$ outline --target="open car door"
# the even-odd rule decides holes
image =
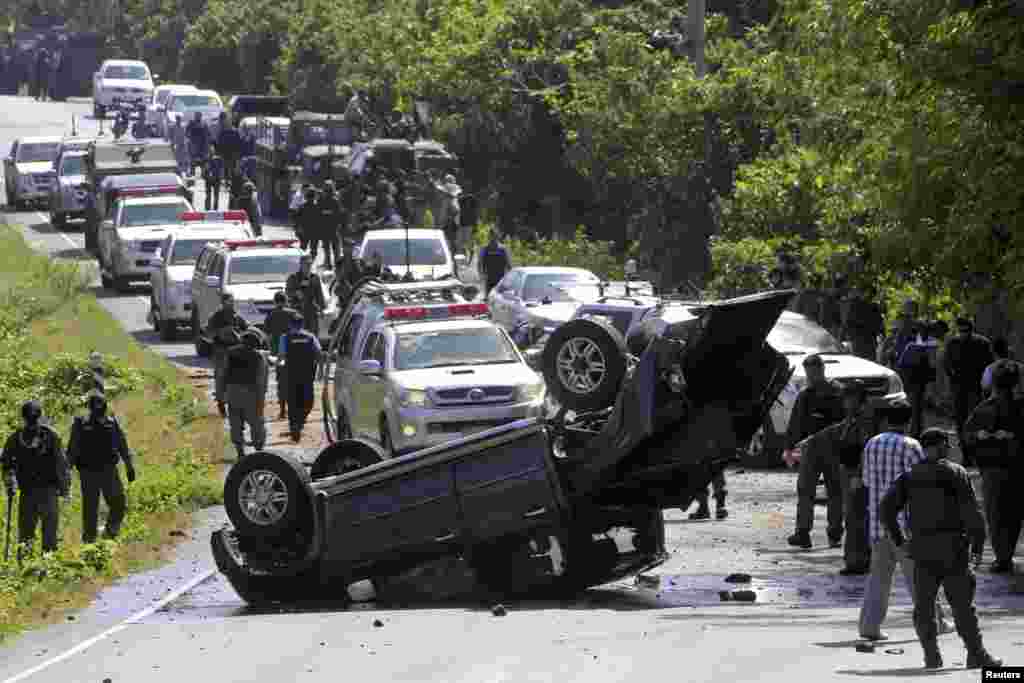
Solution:
[[[597,436],[578,438],[585,452],[568,465],[573,497],[585,497],[597,505],[642,505],[662,508],[687,506],[695,493],[707,486],[713,475],[744,449],[792,373],[787,359],[767,343],[766,338],[792,296],[791,289],[761,294],[710,304],[701,311],[698,318],[686,324],[671,326],[650,344],[619,393],[612,414]]]

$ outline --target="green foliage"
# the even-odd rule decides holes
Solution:
[[[606,241],[594,240],[588,237],[585,228],[579,226],[572,241],[555,238],[549,239],[526,240],[513,238],[504,242],[514,265],[579,267],[587,269],[604,279],[611,280],[624,280],[624,261],[613,253],[612,244]]]

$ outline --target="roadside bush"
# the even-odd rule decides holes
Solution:
[[[572,240],[553,238],[542,238],[534,240],[511,238],[503,238],[502,243],[509,251],[513,266],[555,266],[584,268],[607,280],[624,280],[624,260],[613,253],[614,246],[612,242],[591,239],[584,228],[579,226]],[[479,223],[475,229],[473,234],[476,253],[488,242],[493,224]]]

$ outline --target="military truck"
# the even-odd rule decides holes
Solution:
[[[293,191],[306,182],[317,183],[328,178],[338,179],[350,156],[353,137],[352,128],[344,122],[342,115],[300,111],[289,119],[274,117],[264,118],[257,130],[256,139],[257,161],[254,181],[263,204],[261,208],[267,215],[286,216],[290,197]]]
[[[183,187],[191,187],[193,180],[183,183],[178,175],[177,161],[170,142],[153,140],[122,142],[107,140],[97,140],[90,144],[86,158],[86,177],[91,197],[90,204],[96,209],[87,213],[85,229],[86,249],[96,249],[98,245],[98,231],[107,211],[112,204],[112,199],[104,194],[104,181],[113,176],[162,176],[159,182],[166,184],[165,179],[174,179]]]
[[[423,226],[425,213],[429,209],[435,218],[440,215],[443,197],[436,189],[430,177],[432,172],[441,175],[457,171],[459,167],[459,159],[439,142],[432,140],[416,140],[379,138],[354,144],[348,162],[349,171],[354,178],[371,181],[357,184],[364,190],[356,197],[357,206],[353,207],[357,212],[364,210],[366,204],[374,199],[375,188],[372,179],[381,176],[394,178],[401,173],[406,177],[406,207],[408,211],[407,221],[414,226]]]

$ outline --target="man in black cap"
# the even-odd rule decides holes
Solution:
[[[232,340],[225,336],[228,331],[241,332],[249,328],[249,323],[236,313],[234,296],[230,293],[226,292],[221,295],[222,303],[221,309],[212,314],[207,323],[206,328],[213,341],[213,359],[215,375],[215,397],[221,417],[226,416],[226,386],[225,382],[226,360],[226,350]]]
[[[284,292],[278,291],[274,297],[274,307],[268,314],[263,327],[270,338],[270,349],[275,354],[279,348],[281,339],[291,328],[291,321],[294,315],[299,314],[296,310],[287,305],[287,297]],[[279,419],[284,420],[287,414],[286,406],[287,376],[286,366],[279,361],[276,368],[277,393],[279,406]]]
[[[317,229],[318,211],[317,206],[318,192],[312,185],[307,183],[302,188],[303,197],[301,203],[297,205],[294,211],[295,231],[302,249],[312,248],[315,254],[318,248],[319,240],[316,234]]]
[[[22,549],[29,550],[34,540],[36,527],[41,523],[43,540],[42,547],[44,552],[57,551],[59,539],[59,510],[58,497],[68,498],[70,489],[70,474],[59,436],[52,428],[41,423],[43,411],[39,401],[29,400],[22,405],[23,427],[9,436],[0,455],[0,464],[7,496],[12,499],[16,490],[20,489],[18,517],[19,562],[22,556]]]
[[[231,346],[226,350],[227,364],[225,373],[226,393],[229,414],[231,438],[240,460],[245,456],[244,426],[248,425],[254,448],[258,451],[262,450],[266,441],[266,431],[264,415],[267,385],[269,380],[269,367],[266,355],[260,350],[263,346],[263,336],[258,330],[250,329],[242,333],[238,343]]]
[[[842,536],[842,502],[838,478],[838,459],[820,449],[813,448],[808,452],[801,453],[797,487],[798,501],[795,533],[788,538],[789,545],[807,549],[812,547],[810,531],[813,524],[814,502],[818,480],[824,474],[830,502],[829,513],[829,542],[832,547],[839,547]],[[791,453],[800,441],[843,419],[843,406],[839,384],[826,378],[824,359],[819,354],[812,354],[804,360],[803,364],[808,384],[798,395],[794,404],[786,434],[786,450]]]
[[[105,396],[94,389],[88,396],[89,415],[84,418],[77,416],[73,423],[68,449],[69,463],[79,471],[82,497],[83,533],[83,543],[94,543],[97,536],[99,502],[101,494],[107,505],[109,512],[104,535],[110,539],[117,537],[127,509],[127,503],[124,488],[117,466],[119,462],[125,462],[128,483],[135,482],[136,474],[132,457],[123,430],[115,417],[109,414]]]
[[[950,338],[947,342],[943,356],[943,368],[949,380],[951,392],[953,397],[956,425],[962,444],[964,440],[964,423],[981,399],[981,383],[986,368],[994,359],[989,339],[974,332],[974,327],[971,320],[962,317],[957,319],[956,326],[959,334]],[[973,466],[973,449],[969,446],[964,452],[964,466]]]
[[[886,530],[895,548],[904,546],[904,536],[898,517],[900,512],[909,506],[910,554],[914,559],[913,585],[915,629],[924,651],[926,669],[943,668],[943,660],[938,646],[935,607],[939,588],[943,587],[951,607],[956,627],[967,649],[967,669],[1001,666],[1002,662],[994,657],[984,648],[974,604],[976,581],[970,565],[970,553],[980,563],[985,537],[985,526],[968,474],[964,468],[948,459],[950,448],[948,435],[942,430],[929,428],[919,438],[927,459],[898,477],[881,502],[881,511]]]
[[[995,561],[991,568],[994,573],[1010,573],[1014,570],[1012,560],[1021,531],[1022,523],[1018,487],[1024,467],[1021,457],[1021,426],[1024,422],[1024,401],[1014,398],[1014,391],[1020,380],[1019,369],[1010,360],[999,361],[993,371],[993,395],[978,406],[965,423],[963,429],[964,438],[975,454],[982,477],[983,495],[989,535],[995,556]]]
[[[303,328],[303,315],[295,314],[292,319],[291,329],[281,339],[278,355],[283,359],[287,370],[287,388],[286,393],[291,436],[293,442],[299,442],[307,418],[312,409],[314,398],[314,384],[322,350],[318,338]]]
[[[322,245],[324,252],[324,263],[326,267],[333,269],[338,256],[339,227],[342,221],[344,211],[333,180],[328,179],[324,183],[319,193],[316,204],[318,215],[314,230],[314,236]],[[311,250],[312,259],[315,263],[317,256],[317,243],[311,243]]]

